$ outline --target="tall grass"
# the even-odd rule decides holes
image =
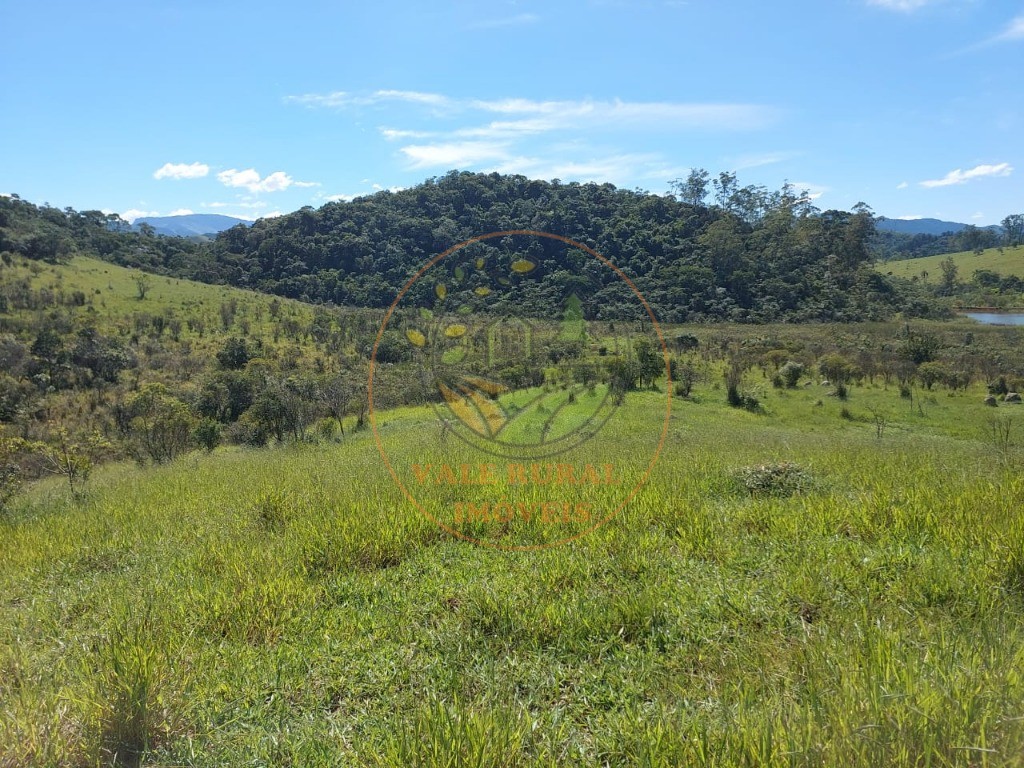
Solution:
[[[769,395],[762,416],[726,407],[722,392],[697,389],[701,403],[677,403],[663,455],[648,485],[615,520],[568,545],[532,552],[498,552],[451,539],[404,501],[366,433],[335,443],[264,450],[219,449],[154,468],[104,466],[84,499],[72,500],[54,483],[34,487],[4,528],[0,560],[0,766],[126,765],[781,766],[1023,765],[1024,753],[1024,484],[1017,461],[995,461],[976,427],[985,410],[975,391],[894,421],[880,442],[871,423],[841,420],[838,403],[814,410],[812,391]],[[460,457],[461,447],[430,447],[437,428],[427,410],[408,409],[388,420],[384,438],[400,459]],[[628,462],[662,416],[657,393],[627,398],[625,423],[587,450]],[[788,484],[784,494],[752,492],[736,480],[744,468],[796,466],[814,481]],[[898,394],[854,388],[851,408]],[[546,532],[512,526],[498,536],[544,539]],[[427,503],[449,503],[449,489],[425,490]]]

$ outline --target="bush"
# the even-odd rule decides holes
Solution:
[[[212,452],[221,442],[221,426],[219,422],[209,418],[205,418],[193,429],[193,438],[196,443],[208,452]]]
[[[813,486],[813,479],[808,470],[798,464],[791,462],[780,462],[744,467],[737,471],[736,478],[747,492],[752,496],[785,497],[805,492]]]
[[[215,355],[222,368],[229,370],[239,370],[245,367],[251,356],[250,352],[244,339],[236,337],[232,337],[227,340],[224,347]]]
[[[792,361],[787,361],[779,370],[777,375],[784,384],[786,388],[792,389],[796,387],[805,370],[802,364]]]

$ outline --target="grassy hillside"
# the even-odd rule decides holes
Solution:
[[[753,370],[744,385],[762,396],[762,415],[727,407],[717,373],[696,386],[691,400],[676,400],[665,451],[650,483],[619,518],[573,544],[535,552],[503,553],[453,540],[413,510],[394,486],[368,432],[349,436],[344,444],[295,445],[259,451],[229,447],[150,469],[108,464],[76,503],[49,482],[35,486],[0,530],[0,765],[136,764],[155,765],[297,765],[664,766],[691,765],[1021,765],[1024,749],[1024,537],[1020,434],[1024,406],[985,407],[978,386],[965,393],[921,392],[908,402],[892,386],[853,386],[845,403],[818,384],[775,391]],[[475,462],[480,459],[456,441],[443,442],[432,410],[411,408],[392,414],[381,434],[390,453],[407,461]],[[622,427],[587,446],[594,462],[629,460],[638,438],[657,431],[664,395],[636,392],[625,399]],[[740,469],[793,461],[803,470],[796,483],[745,487]],[[504,533],[510,538],[546,535],[519,521]],[[1010,441],[999,440],[999,424],[1010,424]]]
[[[877,269],[883,273],[907,279],[916,278],[929,283],[938,283],[942,276],[941,263],[951,255],[957,266],[960,279],[968,282],[976,270],[989,270],[1005,276],[1024,277],[1024,245],[1019,247],[1000,249],[996,248],[988,249],[981,254],[968,251],[947,255],[939,255],[905,260],[881,262],[877,263]]]

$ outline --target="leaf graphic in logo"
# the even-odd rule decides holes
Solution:
[[[465,325],[459,324],[452,324],[447,327],[444,332],[445,336],[452,339],[459,338],[465,335],[467,328]]]
[[[460,265],[454,269],[454,276],[457,281],[461,281],[464,279],[465,273],[464,269]]]
[[[488,380],[481,377],[471,376],[466,376],[463,380],[474,388],[484,392],[492,396],[496,396],[509,391],[508,387],[501,383]]]
[[[534,263],[524,259],[515,260],[511,265],[511,269],[517,273],[524,274],[533,270],[536,266]]]
[[[475,265],[478,270],[483,269],[484,265],[485,262],[483,257],[480,257],[476,259]]]
[[[416,329],[411,328],[406,330],[406,335],[411,344],[417,347],[424,347],[426,344],[426,338],[423,333]]]
[[[492,395],[504,390],[503,385],[476,377],[465,377],[454,389],[439,381],[438,388],[451,410],[462,423],[482,437],[491,438],[495,437],[509,420],[499,402],[492,399]]]
[[[480,286],[474,289],[474,293],[479,296],[484,297],[490,295],[493,291],[488,287],[484,286]]]
[[[447,287],[443,284],[440,283],[435,286],[435,292],[439,300],[443,300],[447,297]]]

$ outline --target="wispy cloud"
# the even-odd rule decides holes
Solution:
[[[508,156],[508,146],[502,144],[477,141],[455,142],[404,146],[400,150],[410,162],[410,167],[416,169],[434,167],[456,168],[504,158]]]
[[[994,165],[980,165],[968,170],[956,169],[948,173],[940,179],[920,181],[919,185],[926,188],[934,188],[962,184],[974,179],[989,177],[1002,177],[1009,176],[1014,168],[1006,162]]]
[[[908,13],[915,11],[935,2],[935,0],[867,0],[869,5],[882,8],[893,11]]]
[[[298,187],[309,187],[318,186],[317,182],[309,182],[297,181],[283,171],[276,171],[262,178],[254,168],[242,170],[232,169],[223,171],[217,174],[217,179],[227,187],[236,188],[243,188],[254,194],[262,192],[272,192],[283,191],[293,186]]]
[[[202,207],[215,209],[232,208],[257,209],[265,208],[268,204],[263,201],[240,201],[236,202],[223,202],[201,203]]]
[[[355,94],[344,91],[336,91],[323,94],[311,93],[307,94],[286,96],[284,100],[288,103],[295,103],[314,108],[342,108],[358,106],[370,106],[389,101],[406,102],[424,105],[437,106],[446,106],[450,101],[447,97],[439,94],[404,90],[379,90],[369,94]]]
[[[467,131],[508,133],[545,131],[579,126],[582,122],[592,127],[626,127],[650,130],[674,130],[691,128],[748,130],[766,127],[779,119],[780,111],[770,106],[744,103],[692,102],[634,102],[619,100],[537,100],[521,98],[487,99],[459,99],[436,93],[399,90],[379,90],[369,94],[361,95],[338,91],[322,94],[306,94],[286,97],[286,101],[312,107],[343,109],[353,107],[378,105],[389,101],[416,104],[444,110],[445,116],[477,112],[503,115],[513,119],[491,123],[483,127],[462,129],[465,136]],[[389,139],[399,137],[400,129],[381,129]]]
[[[809,182],[793,182],[791,187],[798,193],[802,193],[806,192],[806,198],[809,200],[816,200],[822,197],[830,188],[826,186]]]
[[[153,173],[153,178],[158,180],[167,178],[174,179],[191,179],[202,178],[208,175],[210,169],[208,165],[198,162],[188,164],[182,164],[166,163]]]
[[[195,212],[193,210],[186,208],[182,208],[171,211],[166,216],[176,216],[191,215]]]
[[[726,158],[726,162],[734,172],[784,162],[797,156],[800,153],[787,151],[770,152],[749,154]]]
[[[340,91],[287,97],[290,103],[342,111],[392,107],[387,125],[378,129],[383,140],[397,144],[396,153],[408,170],[464,168],[522,174],[540,178],[605,181],[628,184],[655,178],[664,184],[688,171],[662,154],[637,154],[615,147],[617,136],[635,147],[637,134],[661,134],[747,132],[767,128],[782,120],[783,111],[771,105],[728,102],[634,101],[610,99],[547,100],[517,97],[495,98],[454,97],[440,93],[400,90],[380,90],[368,93]],[[777,152],[739,158],[742,168],[783,161],[790,153]],[[571,147],[566,145],[566,137],[572,137]]]
[[[537,14],[529,13],[523,13],[514,16],[484,20],[472,23],[467,26],[468,29],[492,29],[505,27],[529,25],[539,22],[540,18]]]
[[[1000,32],[988,38],[948,54],[953,57],[982,50],[1000,44],[1024,41],[1024,13],[1010,20]]]
[[[896,190],[900,190],[908,188],[909,186],[908,182],[904,181],[900,183],[896,186]]]
[[[377,183],[373,183],[370,190],[354,193],[344,193],[319,196],[319,198],[329,202],[349,202],[357,198],[367,196],[381,191],[396,192],[402,191],[406,187],[398,186],[385,187]],[[368,181],[363,179],[364,183]]]
[[[1020,41],[1024,40],[1024,14],[1016,17],[1009,22],[1002,32],[992,38],[990,42],[996,43],[1003,42]]]

